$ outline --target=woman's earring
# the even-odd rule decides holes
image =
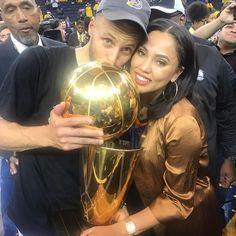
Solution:
[[[177,95],[178,91],[178,85],[176,81],[172,82],[170,82],[165,89],[166,90],[163,90],[162,94],[165,100],[169,101],[172,97],[173,100]],[[174,95],[173,97],[171,96],[173,93]],[[173,92],[174,90],[174,93]]]

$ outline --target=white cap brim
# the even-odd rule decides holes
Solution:
[[[165,13],[170,14],[171,14],[177,11],[178,10],[166,8],[158,6],[151,6],[151,10],[158,10]]]

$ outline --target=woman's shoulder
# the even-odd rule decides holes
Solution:
[[[194,106],[187,98],[183,98],[175,104],[174,105],[170,111],[168,115],[173,117],[176,118],[187,116],[199,117],[198,116],[198,112],[196,108]]]
[[[172,127],[172,128],[178,126],[178,127],[182,127],[181,130],[186,130],[199,127],[202,126],[202,123],[197,110],[189,101],[188,99],[184,98],[183,98],[173,106],[169,113],[164,116],[163,119],[164,125],[169,128]]]

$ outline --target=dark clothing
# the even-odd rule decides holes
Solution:
[[[196,43],[209,46],[215,46],[215,44],[211,41],[197,37],[193,35],[192,36],[192,37],[195,43]]]
[[[10,37],[9,37],[6,41],[0,44],[0,84],[1,84],[10,67],[13,63],[19,54],[12,41]],[[62,46],[63,44],[54,40],[49,39],[44,37],[41,37],[41,38],[43,45],[44,46],[48,47],[57,46]]]
[[[236,73],[236,50],[233,51],[233,52],[225,54],[221,54],[225,59],[231,66],[235,73]],[[218,45],[214,44],[214,45],[220,52],[220,49]]]
[[[89,36],[87,32],[82,32],[84,33],[80,34],[80,38],[79,40],[77,31],[72,33],[71,33],[68,38],[68,44],[69,46],[78,47],[82,47],[86,45],[89,39]]]
[[[21,232],[25,235],[41,236],[54,235],[49,216],[54,214],[54,211],[75,209],[79,207],[80,199],[79,174],[79,151],[67,152],[51,149],[43,149],[16,153],[19,160],[19,170],[15,178],[15,186],[9,211],[10,218],[14,221]],[[0,104],[1,115],[6,118],[24,125],[39,125],[46,124],[48,119],[49,113],[53,106],[61,101],[61,90],[63,82],[70,77],[71,71],[77,67],[77,63],[74,49],[66,47],[58,48],[53,48],[33,47],[24,51],[17,59],[8,75],[5,79],[0,90],[1,97]]]
[[[210,47],[196,43],[196,49],[198,56],[199,72],[197,84],[195,85],[197,92],[201,95],[202,105],[200,108],[200,113],[205,126],[208,137],[208,149],[210,161],[210,175],[216,186],[218,182],[219,170],[223,160],[220,160],[216,157],[219,156],[219,151],[222,150],[225,158],[236,155],[236,106],[235,97],[233,93],[232,85],[236,83],[236,76],[231,67],[214,47]]]
[[[1,168],[1,174],[0,178],[1,186],[0,185],[1,191],[1,210],[3,221],[4,232],[6,235],[15,235],[16,233],[16,229],[14,225],[12,224],[7,215],[7,210],[10,202],[12,190],[13,188],[13,178],[10,172],[9,164],[6,160],[13,154],[10,152],[6,152],[0,151],[0,155],[5,158],[2,160],[0,168]],[[6,40],[6,41],[0,44],[0,86],[11,66],[19,55],[19,54],[12,41],[10,37]],[[65,45],[61,43],[44,37],[41,37],[42,44],[49,47],[56,46],[62,46]],[[14,234],[13,233],[11,234],[10,232],[14,232]]]
[[[236,49],[234,52],[225,54],[223,56],[226,60],[232,67],[235,73],[236,73]]]

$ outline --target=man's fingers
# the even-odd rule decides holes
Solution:
[[[76,149],[89,145],[101,145],[103,144],[103,140],[99,139],[89,138],[70,138],[72,137],[64,138],[64,137],[59,141],[61,141],[61,145],[62,149],[66,151],[69,150]]]
[[[10,162],[9,167],[10,165],[10,171],[11,175],[15,175],[17,172],[17,166],[19,165],[19,161],[18,160],[15,156],[11,156],[10,158]]]
[[[100,129],[81,128],[79,128],[63,127],[59,129],[58,128],[57,133],[58,137],[89,137],[98,138],[102,138],[104,134],[102,130]]]
[[[54,111],[55,115],[62,116],[64,113],[66,105],[65,102],[60,102],[62,103],[58,104],[55,106],[54,107],[52,111],[53,113]]]
[[[54,125],[57,127],[66,126],[75,126],[73,127],[88,125],[92,125],[94,123],[94,119],[92,117],[86,116],[76,116],[74,117],[58,119],[54,121]],[[53,117],[51,120],[53,121]]]

